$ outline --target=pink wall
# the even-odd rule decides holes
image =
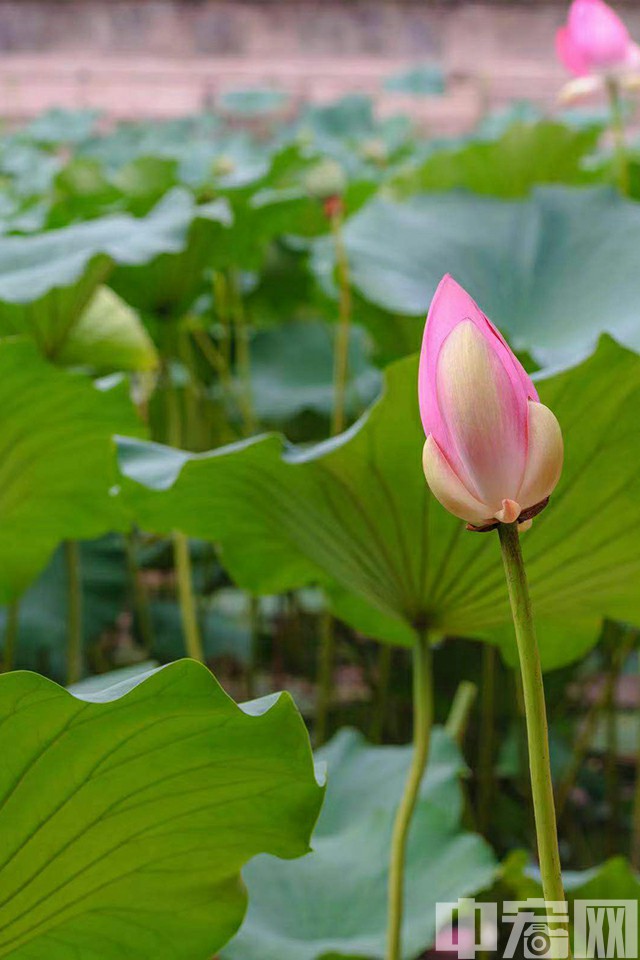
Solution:
[[[295,99],[326,101],[353,90],[376,95],[382,112],[407,109],[436,132],[461,131],[477,120],[487,105],[499,105],[513,98],[529,97],[552,109],[563,75],[554,58],[554,33],[564,14],[564,3],[432,2],[425,0],[113,0],[0,0],[0,117],[19,121],[51,106],[96,107],[115,117],[174,116],[199,110],[225,90],[267,85],[287,91]],[[425,59],[441,64],[447,80],[447,96],[418,101],[380,93],[382,79],[391,72]],[[637,2],[624,12],[633,32],[640,40],[640,10]]]

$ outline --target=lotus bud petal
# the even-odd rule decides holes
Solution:
[[[571,105],[585,98],[590,97],[602,89],[603,82],[601,77],[594,75],[575,77],[568,81],[559,91],[558,100],[560,104],[566,106]]]
[[[475,527],[529,520],[545,503],[559,480],[564,450],[560,428],[554,414],[540,402],[535,386],[497,329],[491,323],[467,293],[449,276],[444,277],[434,295],[424,332],[419,375],[420,410],[426,437],[423,456],[424,473],[431,491],[447,510]]]
[[[593,73],[607,73],[631,66],[634,55],[634,47],[625,24],[604,0],[573,0],[569,12],[566,25],[559,29],[556,36],[556,46],[558,57],[568,71],[577,76],[581,76]]]

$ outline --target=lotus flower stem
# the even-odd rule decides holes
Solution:
[[[250,436],[256,433],[257,426],[253,403],[253,396],[251,380],[251,365],[249,329],[243,300],[236,271],[231,271],[229,275],[228,288],[230,296],[234,329],[236,340],[236,351],[238,371],[241,384],[241,389],[239,397],[245,436]]]
[[[174,530],[172,536],[174,563],[177,581],[177,590],[186,650],[189,657],[204,663],[204,653],[198,620],[195,595],[193,586],[192,567],[187,536],[181,530]],[[178,399],[169,374],[167,374],[167,403],[168,441],[171,446],[180,448],[182,444],[182,427]]]
[[[77,541],[68,539],[65,543],[65,554],[67,574],[67,598],[68,604],[67,611],[67,685],[80,681],[82,670],[82,595],[79,546]]]
[[[477,696],[478,690],[477,685],[470,681],[462,681],[457,687],[445,726],[446,731],[450,737],[456,741],[461,748],[465,738],[469,718]]]
[[[428,632],[423,628],[419,633],[414,649],[413,680],[413,755],[402,798],[396,816],[392,834],[389,879],[387,946],[386,960],[402,960],[402,926],[404,907],[404,878],[407,842],[412,817],[418,800],[420,788],[428,759],[431,732],[433,721],[433,699],[432,655]]]
[[[174,561],[176,570],[178,597],[186,649],[188,656],[201,662],[205,662],[204,652],[199,627],[192,578],[192,568],[187,535],[177,530],[173,532]]]
[[[186,375],[184,384],[182,388],[182,405],[183,415],[181,419],[180,431],[182,435],[182,444],[188,447],[192,445],[194,436],[197,436],[198,421],[201,420],[201,406],[197,382],[197,377],[194,359],[194,351],[190,332],[186,325],[177,331],[176,340],[177,354]]]
[[[213,291],[216,313],[223,328],[223,335],[221,343],[221,351],[227,371],[231,369],[231,325],[229,305],[229,295],[226,276],[223,272],[215,270],[213,274]]]
[[[620,92],[620,86],[618,81],[614,76],[607,78],[606,87],[611,113],[611,130],[613,135],[616,158],[617,180],[620,192],[624,196],[629,195],[629,168],[626,144],[623,113]]]
[[[334,401],[331,428],[331,436],[342,433],[346,424],[346,394],[348,377],[349,337],[351,318],[351,297],[349,267],[342,230],[342,201],[336,197],[336,202],[330,205],[330,222],[334,243],[339,291],[339,312],[334,351]],[[318,662],[318,682],[315,735],[316,744],[321,744],[326,737],[329,709],[332,697],[335,653],[335,627],[330,613],[324,613],[321,619],[320,628]]]
[[[136,553],[138,534],[133,527],[124,538],[125,555],[131,589],[132,604],[136,622],[144,650],[148,652],[152,650],[154,642],[153,637],[153,630],[147,589],[142,577]]]
[[[513,698],[517,718],[516,741],[516,786],[522,802],[526,809],[526,821],[532,820],[533,811],[531,807],[531,780],[529,771],[526,714],[522,677],[520,673],[514,673]]]
[[[349,266],[342,229],[342,204],[337,204],[330,219],[334,243],[339,294],[339,312],[334,351],[334,388],[335,394],[332,424],[332,435],[342,432],[346,424],[346,394],[348,378],[349,337],[352,307]]]
[[[4,672],[9,672],[14,668],[18,637],[19,621],[19,600],[13,600],[7,607],[3,655],[3,668]]]
[[[228,396],[232,391],[230,371],[225,357],[221,350],[212,339],[207,331],[194,325],[191,332],[205,359],[219,378],[223,389]]]
[[[498,528],[520,662],[524,699],[532,793],[537,837],[539,860],[544,898],[548,902],[565,902],[560,860],[549,751],[548,731],[542,672],[525,569],[519,540],[518,523],[502,524]]]

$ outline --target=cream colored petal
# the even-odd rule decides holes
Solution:
[[[500,510],[504,499],[515,499],[523,478],[527,453],[527,430],[528,414],[527,397],[521,383],[488,338],[482,334],[470,319],[459,323],[444,341],[438,360],[437,389],[439,408],[451,442],[452,450],[438,437],[443,452],[459,478],[474,497],[482,503],[491,505],[488,517]]]
[[[495,514],[495,518],[501,522],[506,523],[512,523],[516,521],[522,511],[519,503],[510,499],[506,499],[502,501],[502,508]]]
[[[573,103],[600,91],[604,88],[604,83],[601,77],[597,75],[589,75],[574,78],[566,83],[561,89],[558,96],[559,104],[566,105]]]
[[[518,496],[523,511],[539,503],[551,494],[557,483],[561,474],[563,459],[563,442],[561,430],[558,422],[551,410],[542,404],[529,400],[529,447],[524,477]]]
[[[452,514],[475,525],[479,525],[485,522],[490,515],[489,509],[469,493],[469,492],[457,476],[442,453],[432,435],[428,436],[423,449],[423,468],[428,485],[436,499]]]

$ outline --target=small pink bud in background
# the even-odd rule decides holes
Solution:
[[[556,47],[559,58],[565,67],[576,76],[603,73],[617,73],[637,64],[638,48],[632,41],[624,23],[604,0],[573,0],[569,12],[566,25],[558,30],[556,37]]]
[[[563,461],[563,443],[559,425],[553,413],[540,402],[534,385],[498,330],[494,327],[463,288],[447,274],[440,283],[431,304],[423,338],[419,376],[419,403],[426,439],[423,462],[426,479],[434,496],[453,514],[479,528],[497,522],[509,523],[535,515],[558,483]]]
[[[441,958],[449,958],[452,954],[456,956],[473,956],[476,952],[476,942],[475,925],[462,922],[452,929],[441,930],[437,935],[433,953],[429,955],[433,960]]]

